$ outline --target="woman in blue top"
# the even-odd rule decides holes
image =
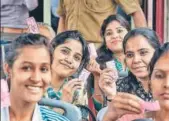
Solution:
[[[5,67],[5,71],[8,75],[8,79],[10,98],[11,105],[8,107],[1,107],[1,120],[4,121],[69,121],[67,118],[50,110],[40,106],[36,103],[40,100],[48,85],[51,80],[51,73],[50,69],[51,65],[51,58],[49,49],[49,45],[47,40],[44,36],[37,34],[24,34],[12,42],[10,50],[7,54]]]

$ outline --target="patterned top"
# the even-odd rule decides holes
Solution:
[[[32,119],[31,121],[71,121],[69,120],[65,117],[51,110],[46,108],[43,106],[38,106],[38,104],[36,104],[35,109],[33,114]],[[1,108],[1,121],[10,121],[9,111],[9,107],[5,107]]]
[[[72,104],[76,105],[78,104],[86,106],[88,105],[87,91],[84,89],[79,90],[75,91],[73,98]],[[67,83],[67,81],[66,79],[63,85],[62,85],[58,91],[55,91],[52,86],[49,86],[46,93],[45,93],[44,97],[47,98],[53,99],[60,100],[62,95],[62,90],[63,86]],[[88,111],[84,109],[82,109],[80,108],[82,114],[82,118],[86,120],[87,120],[88,116]]]
[[[117,87],[117,91],[120,92],[126,92],[131,93],[136,95],[145,101],[149,101],[152,100],[152,96],[151,92],[146,92],[143,87],[140,81],[138,81],[134,75],[130,73],[129,73],[128,77],[122,78],[123,79],[118,79],[118,81],[116,83]]]

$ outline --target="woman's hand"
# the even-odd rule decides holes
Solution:
[[[99,86],[101,89],[109,99],[110,96],[110,98],[115,95],[116,95],[116,83],[115,83],[118,78],[118,76],[117,72],[112,69],[108,68],[105,69],[101,72],[99,82]]]
[[[120,92],[119,91],[116,95],[116,96],[113,97],[111,102],[108,103],[108,111],[113,112],[117,117],[115,118],[119,118],[126,114],[141,114],[142,112],[142,107],[141,105],[142,99],[141,99],[138,97],[132,94]]]
[[[69,81],[68,82],[68,83],[63,86],[61,100],[71,103],[72,103],[73,98],[74,94],[75,91],[82,88],[82,81],[78,79],[73,79]]]
[[[95,58],[91,58],[88,65],[87,65],[86,69],[94,75],[100,75],[101,70],[100,69],[100,65],[96,62]]]

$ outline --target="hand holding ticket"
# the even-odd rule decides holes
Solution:
[[[118,73],[118,77],[127,77],[128,76],[128,72],[124,71],[118,72],[115,65],[115,62],[116,61],[112,60],[107,62],[106,63],[107,68],[111,68],[117,72]]]
[[[143,101],[145,102],[141,102],[142,107],[144,111],[156,111],[160,110],[160,106],[158,101],[150,102],[149,102]]]
[[[160,106],[158,101],[153,102],[149,102],[143,101],[141,103],[143,110],[142,108],[143,112],[142,114],[137,114],[139,115],[135,114],[127,114],[123,116],[118,120],[120,121],[133,121],[137,119],[144,119],[145,117],[144,118],[144,113],[147,111],[156,111],[160,110]],[[151,121],[150,118],[149,120]],[[147,118],[146,120],[148,120]]]

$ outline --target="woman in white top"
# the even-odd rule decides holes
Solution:
[[[49,45],[47,40],[44,36],[37,34],[25,34],[23,35],[22,35],[14,41],[12,42],[11,47],[9,53],[7,53],[6,63],[4,67],[5,71],[8,75],[8,81],[10,92],[9,90],[10,97],[10,101],[11,105],[6,107],[1,107],[1,121],[52,121],[68,121],[68,119],[50,110],[40,106],[36,103],[40,100],[48,85],[51,80],[51,70],[50,72],[51,58],[49,49]]]

